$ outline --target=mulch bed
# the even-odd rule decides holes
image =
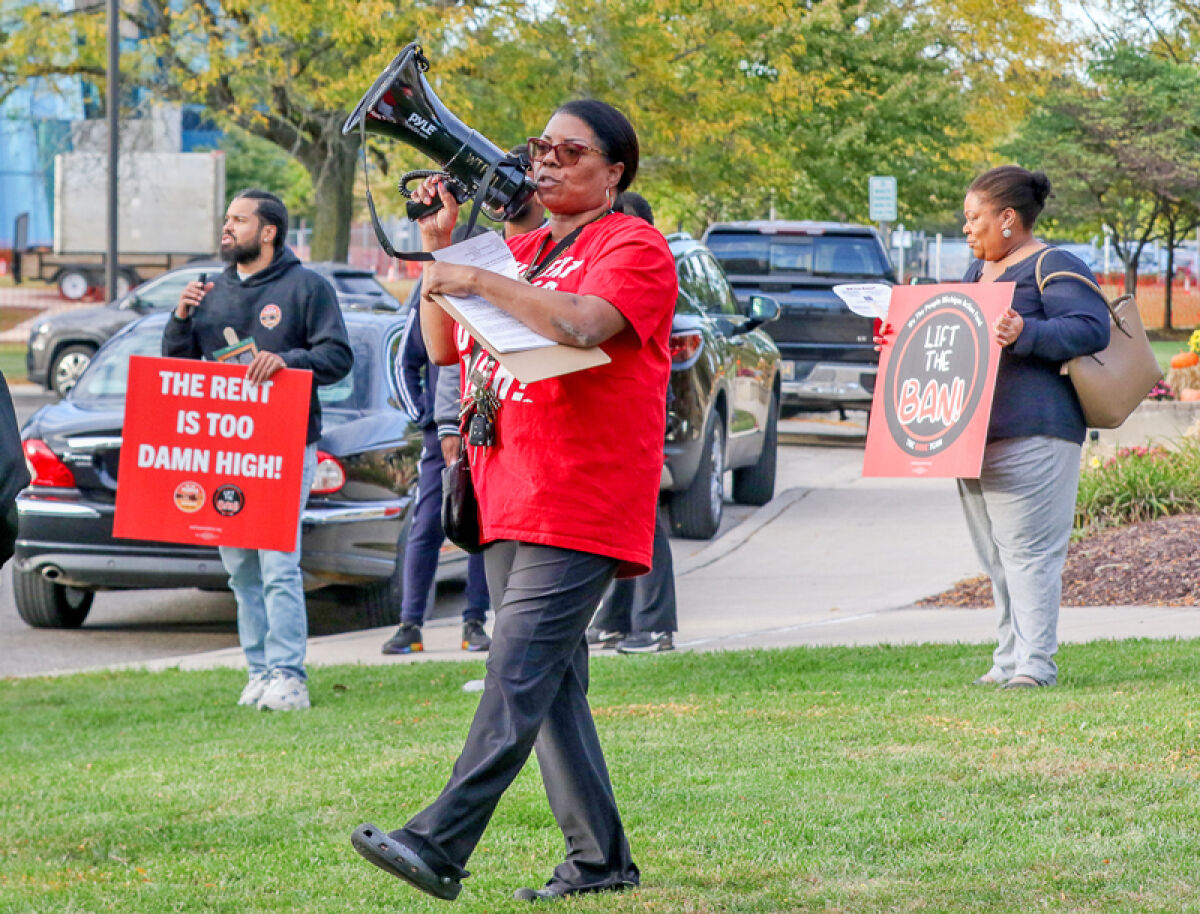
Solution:
[[[1102,531],[1070,545],[1063,577],[1062,605],[1075,606],[1163,605],[1176,606],[1200,606],[1200,514],[1174,516]],[[917,602],[923,606],[966,607],[989,607],[993,605],[990,582],[985,576],[959,582],[953,589]]]

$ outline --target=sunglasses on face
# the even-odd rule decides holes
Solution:
[[[601,155],[606,155],[603,150],[582,143],[571,141],[566,141],[554,144],[547,140],[531,136],[528,140],[528,153],[532,162],[540,162],[553,151],[560,166],[569,167],[575,165],[584,153],[595,153]]]

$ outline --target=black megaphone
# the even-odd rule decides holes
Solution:
[[[393,59],[358,103],[341,130],[344,135],[356,130],[402,140],[431,158],[442,168],[450,189],[460,203],[477,195],[490,170],[494,173],[484,189],[480,203],[489,217],[503,222],[519,214],[537,189],[526,173],[527,163],[505,152],[479,133],[463,124],[438,98],[423,75],[430,65],[416,42],[409,44]],[[409,198],[406,209],[409,219],[415,220],[442,207],[438,200],[427,206]],[[412,196],[406,185],[411,180],[439,172],[413,171],[400,178],[399,190],[407,198]]]

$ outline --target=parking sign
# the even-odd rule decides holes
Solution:
[[[869,217],[872,222],[894,222],[898,219],[897,202],[897,182],[895,176],[870,176],[869,181]]]

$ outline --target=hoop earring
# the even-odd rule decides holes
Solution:
[[[1007,239],[1007,238],[1011,238],[1013,233],[1011,229],[1006,227],[1002,231],[1002,236]]]

